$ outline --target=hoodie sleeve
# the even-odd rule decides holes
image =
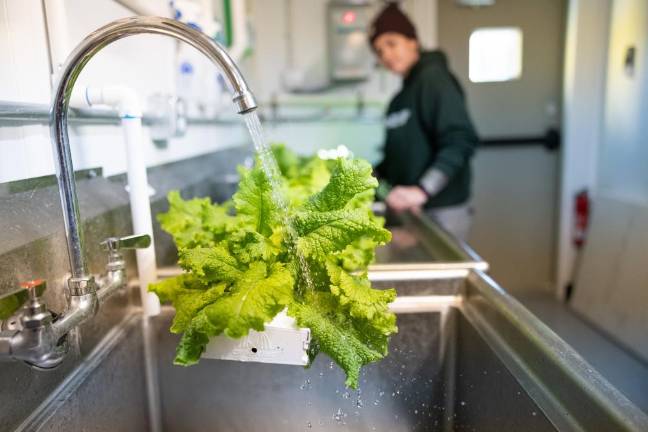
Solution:
[[[431,67],[422,72],[422,83],[420,105],[421,119],[428,135],[436,142],[437,148],[436,156],[431,169],[437,169],[447,176],[449,180],[466,165],[473,154],[478,143],[478,138],[468,113],[463,95],[458,85],[447,71],[438,67]]]

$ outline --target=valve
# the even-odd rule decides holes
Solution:
[[[124,269],[125,263],[123,257],[120,252],[121,250],[140,249],[148,248],[151,244],[151,236],[146,234],[121,237],[109,237],[100,244],[109,252],[109,261],[107,267],[108,271],[114,271]]]
[[[40,296],[46,290],[46,281],[42,279],[37,279],[35,280],[27,281],[20,284],[21,287],[27,291],[28,298],[24,308],[24,312],[21,318],[22,328],[34,330],[45,326],[51,323],[53,319],[52,315],[47,308],[45,302],[42,302]]]

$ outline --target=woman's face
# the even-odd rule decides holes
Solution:
[[[411,39],[399,33],[392,32],[388,32],[381,35],[374,41],[373,46],[377,56],[383,65],[391,71],[404,77],[419,59],[419,47],[417,39]]]

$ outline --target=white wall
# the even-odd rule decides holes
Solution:
[[[598,140],[582,150],[588,154],[593,152],[596,157],[590,165],[587,178],[594,187],[592,221],[578,271],[571,306],[582,316],[644,359],[648,359],[646,304],[648,300],[648,268],[645,261],[648,243],[648,150],[646,138],[648,131],[648,73],[646,69],[648,57],[648,3],[644,0],[611,0],[609,19],[609,42],[601,45],[606,47],[607,58],[602,65],[597,61],[594,73],[607,75],[603,93],[602,115],[587,124],[580,124],[587,138],[587,128],[596,128]],[[634,73],[627,73],[625,66],[626,49],[636,47],[636,59]],[[592,113],[586,106],[580,106],[584,113]]]
[[[49,99],[49,65],[47,56],[46,41],[43,17],[40,3],[14,0],[1,0],[0,6],[0,99],[21,102],[44,103]],[[0,127],[0,182],[53,172],[51,160],[38,156],[50,149],[46,129],[40,126],[27,126],[10,128]]]
[[[325,16],[327,0],[247,0],[247,7],[254,40],[253,55],[241,61],[240,66],[261,103],[267,103],[271,95],[280,94],[280,100],[286,98],[281,85],[283,73],[292,66],[306,70],[311,80],[326,80],[326,39]],[[46,15],[40,1],[0,0],[0,97],[2,101],[50,103],[50,84],[47,34],[45,28]],[[173,93],[176,87],[175,60],[179,47],[175,41],[159,36],[142,35],[121,40],[99,52],[85,68],[78,81],[78,86],[123,84],[134,88],[144,100],[152,93]],[[378,150],[382,143],[382,127],[377,123],[362,123],[345,122],[333,124],[306,124],[279,126],[268,125],[270,140],[287,142],[301,152],[344,144],[353,148],[356,154],[374,161],[380,157]],[[0,182],[4,182],[54,173],[48,129],[43,125],[20,126],[0,124]],[[107,176],[125,171],[125,153],[119,128],[114,126],[73,126],[70,132],[75,169],[102,166]],[[57,28],[50,15],[50,32],[68,47],[61,50],[66,54],[88,33],[112,20],[134,14],[114,0],[47,0],[47,4],[60,2],[65,8],[63,29]],[[145,130],[146,156],[150,166],[184,158],[249,141],[243,127],[191,127],[186,137],[171,140],[166,150],[155,149]],[[341,103],[353,103],[359,90],[369,103],[374,103],[372,114],[379,117],[385,104],[400,86],[400,79],[378,68],[367,83],[326,92],[318,95],[292,96],[287,98],[316,103],[326,99]],[[404,7],[416,22],[424,47],[436,47],[436,0],[405,0]],[[198,66],[200,79],[199,92],[209,93],[214,75],[210,72],[214,67],[202,59]],[[287,34],[292,38],[292,52],[287,52]],[[151,0],[165,4],[166,0]],[[216,10],[221,2],[214,2]]]
[[[557,296],[562,297],[565,287],[571,281],[576,252],[572,244],[573,224],[573,202],[575,194],[584,189],[594,192],[596,185],[598,151],[602,143],[603,129],[602,125],[605,100],[606,66],[611,0],[571,0],[569,4],[566,40],[563,100],[563,133],[560,208],[556,265],[557,271],[556,280]]]
[[[614,0],[607,67],[607,78],[606,101],[604,120],[603,144],[600,149],[598,160],[598,183],[599,193],[633,202],[648,203],[648,147],[647,143],[648,131],[648,75],[646,71],[648,64],[648,2],[641,0]],[[635,73],[631,75],[625,72],[624,64],[626,49],[633,46],[636,48]]]
[[[0,0],[0,100],[48,104],[50,99],[49,65],[44,13],[40,1]],[[176,41],[160,36],[141,35],[117,41],[97,54],[85,68],[78,81],[79,85],[100,85],[122,84],[134,88],[143,99],[154,93],[173,93],[175,89],[175,60]],[[44,125],[17,126],[0,124],[0,182],[4,182],[54,173],[48,127]],[[120,128],[116,126],[86,126],[69,128],[75,169],[103,166],[106,176],[126,171],[125,151]],[[152,166],[209,152],[223,147],[245,143],[248,139],[242,126],[222,127],[190,127],[186,137],[170,140],[167,150],[155,148],[146,130],[144,143],[148,165]],[[58,31],[65,31],[71,49],[88,33],[112,20],[131,15],[131,11],[111,0],[65,0],[64,5],[68,27]],[[206,60],[199,67],[214,68]]]

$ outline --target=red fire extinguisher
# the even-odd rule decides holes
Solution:
[[[579,249],[584,245],[586,238],[587,230],[589,223],[591,206],[590,205],[590,199],[587,190],[582,190],[575,195],[574,202],[574,215],[573,238],[573,243],[576,248]]]
[[[591,206],[589,195],[587,190],[582,190],[574,196],[574,220],[572,238],[573,244],[576,250],[575,258],[572,269],[571,281],[567,284],[565,291],[565,301],[569,301],[573,294],[575,279],[578,273],[581,261],[582,248],[586,240],[587,230],[589,225]]]

